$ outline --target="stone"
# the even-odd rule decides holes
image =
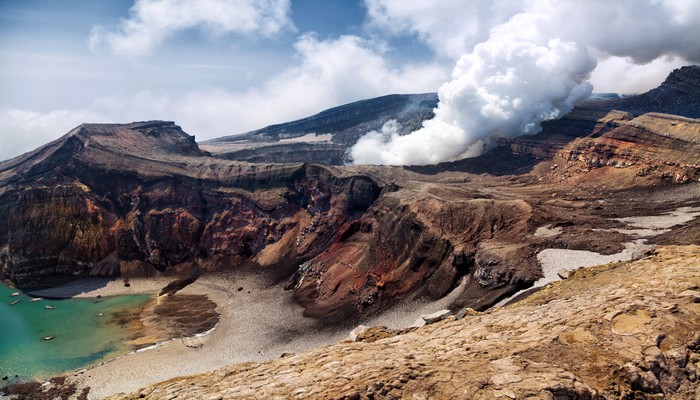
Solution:
[[[446,318],[451,314],[450,310],[441,310],[439,311],[425,315],[421,315],[421,317],[425,322],[427,324],[431,324],[442,320]]]
[[[655,398],[671,393],[677,399],[694,398],[698,379],[700,317],[695,303],[680,301],[676,312],[660,307],[654,310],[654,318],[646,313],[670,293],[680,293],[700,275],[700,245],[659,247],[657,257],[587,268],[549,289],[542,289],[514,306],[501,308],[464,319],[444,322],[426,329],[414,329],[392,337],[360,345],[338,344],[263,363],[245,363],[226,367],[219,372],[172,379],[149,387],[136,394],[116,395],[113,400],[133,400],[143,393],[148,400],[203,398],[229,393],[244,394],[246,398],[340,398],[356,393],[362,398],[391,398],[527,398],[539,393],[558,399],[605,397],[615,390],[615,397]],[[612,301],[607,298],[611,287],[633,292],[635,296],[621,296]],[[617,324],[617,330],[633,330],[634,335],[620,336],[611,329]],[[294,371],[294,379],[283,378],[285,371]],[[612,314],[610,321],[602,317]]]
[[[679,297],[690,297],[694,303],[700,303],[700,291],[696,290],[686,290],[678,294]]]
[[[367,331],[368,327],[364,325],[358,325],[357,327],[352,330],[349,334],[349,337],[353,342],[357,340],[360,335],[366,331]]]
[[[496,398],[505,398],[516,399],[517,395],[511,390],[507,388],[503,388],[501,389],[497,389],[493,391],[493,397]]]
[[[559,278],[563,280],[569,278],[569,277],[571,273],[569,270],[563,269],[561,269],[557,271],[557,275]]]
[[[426,321],[421,317],[420,317],[414,321],[415,322],[408,327],[410,328],[420,328],[426,325]]]
[[[460,320],[464,318],[467,314],[466,309],[461,309],[458,311],[453,315],[455,320]]]
[[[491,378],[491,382],[498,387],[499,386],[503,386],[523,381],[519,375],[509,372],[504,372],[499,374],[493,375]]]

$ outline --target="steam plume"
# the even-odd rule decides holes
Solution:
[[[487,39],[475,45],[457,61],[452,73],[452,80],[443,84],[438,91],[440,101],[435,111],[435,118],[424,123],[422,128],[408,135],[400,136],[395,122],[388,123],[381,131],[370,132],[361,138],[351,150],[351,157],[356,164],[430,164],[478,155],[496,139],[539,133],[542,121],[557,118],[570,111],[575,103],[586,98],[593,89],[587,81],[597,62],[588,50],[600,57],[612,55],[626,57],[635,62],[649,62],[661,56],[676,55],[694,61],[700,58],[700,46],[688,42],[687,38],[700,21],[700,7],[684,3],[657,1],[642,2],[564,1],[542,1],[524,2],[523,10],[501,24],[492,27]],[[652,40],[648,40],[648,31],[658,33]],[[420,32],[428,38],[429,32]]]

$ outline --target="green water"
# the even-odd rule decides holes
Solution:
[[[97,362],[123,354],[131,350],[127,344],[128,331],[114,322],[111,317],[116,313],[129,310],[144,304],[151,298],[145,295],[107,297],[97,299],[73,299],[29,301],[33,298],[22,293],[14,298],[11,294],[17,291],[0,284],[0,377],[9,376],[11,381],[16,380],[41,379],[76,370]],[[10,306],[10,302],[21,299],[17,304]],[[54,336],[53,340],[43,340],[49,336]],[[53,309],[45,309],[46,305],[56,307]],[[1,386],[9,381],[0,381]]]

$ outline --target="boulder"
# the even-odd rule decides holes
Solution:
[[[446,318],[451,314],[450,310],[448,310],[444,309],[427,315],[421,315],[421,318],[425,320],[426,324],[431,324],[437,322]]]
[[[420,328],[426,325],[426,324],[425,320],[421,317],[419,317],[413,324],[408,327],[411,328]]]
[[[357,340],[360,335],[368,329],[368,327],[364,325],[358,325],[357,327],[352,330],[349,334],[349,337],[353,342]]]
[[[565,269],[561,269],[557,271],[557,273],[558,277],[563,280],[569,278],[571,274],[571,271]]]

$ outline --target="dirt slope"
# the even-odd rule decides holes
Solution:
[[[363,398],[406,398],[425,399],[466,398],[570,399],[579,398],[653,398],[688,399],[700,395],[697,377],[700,359],[700,246],[671,247],[659,248],[657,255],[633,262],[612,264],[578,271],[572,278],[555,284],[520,303],[485,314],[476,314],[457,321],[451,320],[371,343],[343,343],[266,363],[244,363],[206,374],[175,379],[145,388],[134,394],[116,396],[112,399],[259,398]]]

